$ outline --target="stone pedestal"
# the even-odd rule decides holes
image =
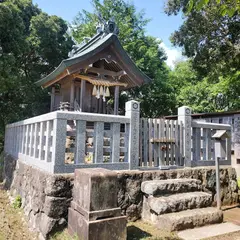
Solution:
[[[73,235],[77,234],[79,239],[90,240],[119,240],[126,239],[126,217],[121,215],[121,211],[119,207],[117,207],[117,194],[118,190],[117,181],[117,174],[109,170],[98,168],[93,169],[79,169],[75,170],[74,186],[73,193],[73,200],[69,209],[68,216],[68,229],[70,234]]]

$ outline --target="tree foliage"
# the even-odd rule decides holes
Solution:
[[[230,17],[227,15],[223,16],[219,11],[219,6],[213,1],[209,1],[209,4],[200,11],[193,10],[189,13],[185,13],[185,21],[179,29],[172,34],[171,39],[172,43],[176,46],[183,47],[183,53],[188,57],[193,59],[193,67],[206,76],[209,72],[222,71],[230,69],[234,71],[239,67],[240,61],[240,17],[237,13]],[[169,0],[166,6],[165,12],[169,15],[176,14],[181,11],[185,12],[189,1],[187,0]]]
[[[227,15],[231,18],[234,14],[238,14],[240,11],[240,1],[238,0],[176,0],[168,0],[166,9],[171,11],[172,13],[177,14],[182,9],[183,13],[188,14],[191,12],[196,11],[200,11],[210,6],[215,5],[218,9],[218,13],[222,15],[223,16]]]
[[[164,62],[166,57],[162,49],[159,48],[160,41],[153,37],[146,35],[145,28],[149,20],[144,17],[144,12],[137,12],[134,5],[123,0],[118,0],[114,1],[110,0],[104,0],[102,3],[98,0],[92,0],[94,11],[93,13],[85,11],[80,12],[75,18],[73,22],[73,36],[79,43],[86,37],[92,36],[96,33],[95,29],[98,21],[98,16],[99,12],[106,21],[113,17],[115,20],[119,28],[119,38],[124,48],[139,68],[154,80],[150,85],[146,85],[140,88],[135,89],[128,92],[127,96],[133,97],[141,102],[141,111],[142,116],[159,116],[165,114],[169,114],[174,106],[174,97],[172,93],[172,89],[167,82],[168,70]]]
[[[223,111],[236,110],[240,108],[240,83],[239,79],[240,75],[240,71],[238,71],[233,74],[218,77],[218,79],[213,81],[212,76],[202,77],[193,69],[191,61],[184,62],[180,62],[170,74],[169,77],[170,84],[173,86],[177,101],[176,108],[185,105],[190,106],[194,112],[214,112]]]
[[[165,11],[168,15],[177,14],[182,11],[184,15],[184,21],[180,28],[172,34],[171,39],[172,43],[183,48],[183,54],[188,57],[190,61],[178,65],[169,76],[170,82],[176,90],[177,106],[188,105],[193,108],[196,112],[204,112],[234,110],[239,109],[240,105],[239,91],[240,77],[239,73],[240,71],[240,18],[236,4],[240,1],[229,1],[225,0],[221,1],[213,0],[205,1],[201,0],[197,1],[183,0],[168,0]],[[235,10],[230,13],[229,10],[225,12],[221,10],[231,6]]]
[[[37,6],[33,4],[31,0],[5,0],[0,5],[0,87],[0,138],[3,139],[4,129],[6,124],[15,121],[48,111],[49,98],[47,92],[35,86],[34,82],[38,80],[44,75],[49,73],[59,64],[62,59],[67,57],[67,53],[71,49],[72,41],[66,34],[67,28],[67,24],[60,18],[56,16],[50,16],[40,10]]]
[[[198,1],[193,0],[189,0],[188,3],[187,13],[193,10],[201,11],[204,7],[208,7],[211,4],[215,4],[218,8],[219,13],[223,16],[227,15],[230,17],[231,17],[236,13],[240,13],[240,1],[238,0],[196,0]]]

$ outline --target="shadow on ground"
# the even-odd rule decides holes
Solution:
[[[135,226],[128,226],[127,229],[127,240],[137,240],[147,238],[152,236],[152,235],[145,231],[144,231],[141,229]]]

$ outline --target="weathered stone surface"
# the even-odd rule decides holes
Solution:
[[[53,231],[54,227],[56,227],[57,220],[52,218],[51,218],[45,214],[43,213],[40,218],[39,223],[39,227],[40,231],[44,237],[47,237],[50,232]]]
[[[17,161],[14,160],[11,156],[7,154],[3,154],[4,159],[3,170],[2,174],[4,181],[4,187],[5,185],[6,189],[9,189],[11,186],[12,182],[14,173],[16,166]]]
[[[118,185],[116,180],[118,175],[114,172],[106,169],[98,168],[92,169],[79,169],[75,170],[73,197],[74,200],[79,206],[88,211],[95,211],[108,209],[117,208],[117,199]],[[108,193],[108,196],[104,195]]]
[[[179,214],[173,213],[171,213],[157,216],[155,219],[156,225],[159,229],[161,229],[169,231],[177,231],[186,229],[191,228],[198,227],[211,224],[220,223],[221,223],[223,219],[223,215],[222,211],[212,207],[207,208],[197,209],[183,211],[178,213]]]
[[[105,218],[121,216],[121,210],[118,206],[118,208],[109,209],[94,211],[88,211],[84,209],[80,206],[73,200],[72,202],[71,200],[71,208],[75,210],[81,214],[86,220],[91,221],[96,220],[101,218]]]
[[[62,175],[49,175],[46,179],[46,186],[44,191],[47,196],[48,196],[67,197],[68,198],[72,197],[73,179],[74,175],[72,174],[66,174]]]
[[[47,214],[49,217],[56,218],[67,216],[67,212],[68,208],[70,205],[71,199],[62,197],[56,197],[46,196],[43,210],[45,214]]]
[[[212,199],[215,200],[214,195],[215,197],[216,192],[215,187],[216,183],[215,172],[215,167],[196,167],[194,168],[190,168],[174,170],[143,171],[118,171],[118,180],[119,184],[118,199],[118,203],[122,210],[122,213],[127,215],[128,220],[132,221],[141,218],[141,211],[143,203],[143,196],[144,194],[137,190],[135,195],[131,193],[135,191],[131,188],[137,181],[140,185],[144,181],[155,180],[174,179],[179,178],[196,179],[201,181],[202,191],[212,194]],[[227,166],[221,166],[220,172],[221,190],[222,191],[226,192],[226,194],[222,194],[222,201],[223,205],[230,205],[235,204],[239,202],[238,195],[239,197],[238,190],[233,191],[235,186],[231,187],[231,181],[237,182],[236,172],[234,168]],[[139,206],[139,211],[132,207],[133,202],[135,206]],[[216,206],[216,201],[214,201],[212,206]]]
[[[38,222],[38,216],[44,212],[45,202],[46,196],[59,197],[65,197],[71,200],[74,174],[70,174],[58,175],[60,174],[51,175],[27,165],[20,161],[19,161],[16,167],[16,161],[9,156],[5,156],[4,168],[5,186],[13,196],[20,194],[22,198],[23,206],[24,211],[28,217],[31,215],[31,219],[36,220],[35,223]],[[122,209],[122,214],[126,214],[129,221],[134,221],[141,218],[143,199],[143,194],[140,189],[142,181],[153,180],[158,180],[182,178],[197,179],[201,181],[204,192],[212,193],[212,198],[213,200],[216,193],[215,188],[215,172],[214,167],[191,168],[174,170],[142,171],[116,171],[118,175],[118,192],[117,196],[118,202],[118,206]],[[236,188],[232,182],[237,182],[236,173],[235,168],[227,167],[221,167],[220,174],[222,197],[222,203],[225,205],[231,205],[239,202],[239,197],[238,190],[232,191]],[[35,225],[35,230],[39,231],[39,225]],[[67,220],[67,216],[58,217]],[[58,222],[54,223],[58,227]]]
[[[142,182],[141,187],[141,191],[146,194],[148,195],[159,196],[166,194],[180,193],[192,191],[199,191],[202,189],[200,180],[192,179],[169,179],[167,180],[155,180]]]
[[[190,192],[188,193],[184,193],[174,194],[169,196],[159,197],[157,198],[152,196],[148,197],[148,202],[150,209],[158,215],[166,213],[177,212],[189,209],[198,208],[208,207],[211,206],[212,202],[212,195],[204,192]]]
[[[226,236],[230,236],[231,233],[240,231],[240,226],[230,222],[226,222],[224,223],[217,224],[191,229],[185,230],[178,232],[178,236],[182,239],[187,240],[193,240],[211,239],[211,238],[219,236],[221,240],[222,236],[221,235],[229,234]]]
[[[128,220],[133,221],[139,220],[138,219],[139,217],[137,216],[141,215],[142,207],[142,203],[141,201],[138,205],[134,204],[131,205],[127,208],[126,213],[127,217],[128,215]]]
[[[127,221],[125,216],[121,216],[117,217],[100,219],[95,221],[86,221],[86,219],[80,214],[76,211],[71,208],[69,209],[68,226],[68,230],[71,235],[73,235],[77,232],[78,239],[87,240],[126,240],[126,225]]]
[[[32,230],[41,232],[41,238],[48,238],[50,234],[66,226],[67,220],[67,210],[72,198],[73,174],[57,175],[53,175],[27,165],[18,159],[17,163],[12,157],[7,156],[5,159],[5,176],[7,175],[5,182],[5,188],[10,189],[10,192],[13,196],[20,195],[22,199],[22,207],[29,221],[29,226]]]
[[[73,201],[71,203],[71,208],[69,208],[68,228],[71,235],[77,234],[80,239],[92,240],[97,239],[101,240],[120,239],[126,239],[126,217],[121,215],[121,209],[117,205],[117,196],[118,188],[117,175],[115,172],[99,168],[94,168],[88,169],[75,170],[74,187]]]

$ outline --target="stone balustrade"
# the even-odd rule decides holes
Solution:
[[[130,101],[126,103],[126,112],[125,116],[108,115],[79,112],[57,111],[35,117],[11,124],[6,126],[5,139],[5,147],[4,152],[29,164],[51,173],[67,173],[74,172],[74,169],[79,168],[101,167],[115,170],[134,169],[138,167],[138,155],[139,115],[139,103],[135,101]],[[73,160],[72,164],[66,163],[66,140],[69,132],[73,135],[74,148],[72,150]],[[86,158],[89,153],[91,157],[91,161],[87,163]],[[122,147],[120,140],[121,135],[124,140]],[[105,142],[110,142],[110,145],[104,146]],[[93,142],[89,147],[89,138]],[[106,131],[106,124],[109,129]],[[108,141],[104,141],[107,137]]]

